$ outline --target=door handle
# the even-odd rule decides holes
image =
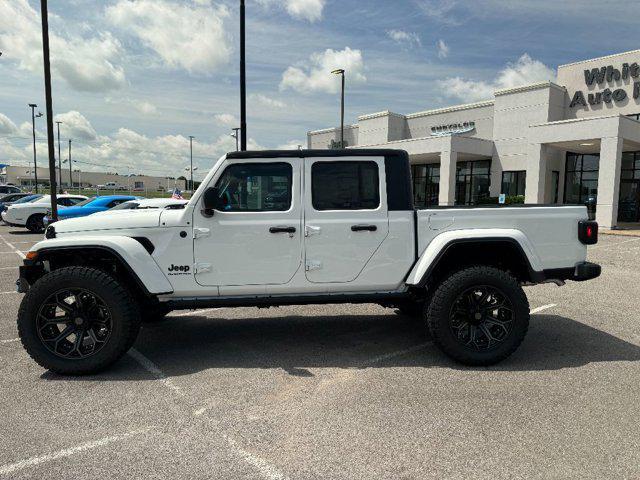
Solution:
[[[377,226],[375,225],[354,225],[350,227],[353,232],[366,231],[370,231],[372,232],[377,230]]]
[[[292,234],[296,232],[296,228],[294,227],[288,226],[290,227],[284,226],[274,226],[269,228],[269,232],[272,233],[287,233]]]

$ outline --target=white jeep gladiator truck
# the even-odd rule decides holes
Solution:
[[[376,303],[423,317],[436,344],[452,358],[467,365],[488,365],[501,361],[515,351],[528,331],[529,304],[521,286],[539,283],[589,280],[600,275],[600,266],[586,261],[587,245],[597,242],[597,224],[589,220],[586,206],[442,207],[414,210],[408,154],[401,150],[261,151],[229,153],[217,161],[190,201],[179,209],[137,210],[109,216],[92,216],[61,221],[48,227],[42,240],[28,252],[17,283],[19,292],[25,292],[18,314],[19,335],[26,350],[41,366],[62,374],[90,374],[107,367],[124,355],[137,337],[141,322],[156,320],[172,310],[221,307],[346,303]]]

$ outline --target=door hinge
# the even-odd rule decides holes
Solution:
[[[319,234],[321,231],[321,227],[316,226],[306,225],[305,228],[305,237],[310,237],[308,236]]]
[[[322,262],[318,261],[306,261],[305,267],[305,271],[317,270],[322,268]]]
[[[194,228],[193,231],[193,239],[206,237],[210,236],[210,229],[208,228]]]
[[[195,263],[194,265],[194,269],[196,274],[201,273],[207,273],[212,271],[212,264],[208,263]]]

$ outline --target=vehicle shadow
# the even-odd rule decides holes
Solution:
[[[157,364],[167,376],[182,376],[209,369],[246,368],[282,369],[297,377],[313,377],[312,369],[337,368],[352,369],[397,367],[416,368],[436,367],[469,370],[475,368],[462,366],[450,360],[433,345],[421,326],[404,317],[395,315],[303,316],[285,316],[274,318],[209,318],[194,316],[170,317],[163,323],[144,327],[134,348]],[[553,315],[536,315],[532,319],[528,335],[516,353],[498,365],[475,369],[485,371],[537,371],[579,367],[595,362],[640,361],[640,347],[597,329],[565,317]],[[98,376],[79,377],[75,380],[138,380],[154,378],[129,357]],[[52,380],[69,378],[46,373],[41,378]]]

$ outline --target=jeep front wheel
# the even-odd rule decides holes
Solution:
[[[59,374],[76,375],[90,374],[105,369],[122,357],[133,343],[140,329],[140,316],[137,306],[131,296],[113,277],[98,269],[74,266],[62,268],[45,275],[33,285],[22,300],[18,315],[18,330],[23,346],[32,358],[43,367]]]
[[[427,313],[428,326],[435,343],[448,355],[463,364],[481,366],[494,364],[506,358],[516,350],[523,340],[528,329],[529,319],[529,304],[526,296],[516,279],[506,272],[496,268],[485,266],[477,266],[464,269],[453,274],[439,285],[435,292]]]

